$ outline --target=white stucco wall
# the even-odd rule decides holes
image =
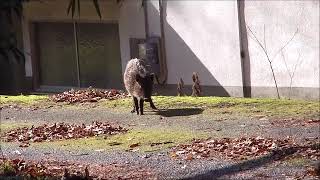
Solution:
[[[143,7],[141,5],[141,0],[126,0],[122,5],[120,9],[119,23],[120,43],[121,48],[122,70],[123,74],[127,63],[130,59],[130,49],[129,38],[145,38],[145,30],[144,11]]]
[[[176,84],[181,77],[187,85],[192,85],[191,72],[199,72],[201,85],[223,87],[232,96],[242,96],[242,81],[237,1],[202,1],[198,0],[178,1],[172,1],[166,0],[165,28],[168,76],[167,84]],[[269,56],[274,57],[273,64],[277,80],[280,87],[290,87],[290,76],[280,53],[275,56],[276,52],[289,40],[297,29],[297,33],[291,42],[283,49],[289,71],[292,73],[300,53],[301,57],[296,69],[292,86],[306,88],[319,88],[319,0],[293,1],[256,1],[246,0],[244,12],[246,23],[263,43],[264,35]],[[95,22],[103,21],[104,22],[115,21],[119,23],[119,30],[122,68],[123,72],[127,62],[130,58],[130,49],[129,38],[145,38],[144,11],[141,5],[141,0],[125,0],[121,7],[113,1],[107,0],[101,0],[102,21],[99,19],[91,1],[82,1],[82,7],[80,21]],[[66,9],[69,1],[61,0],[46,0],[41,2],[34,1],[24,4],[23,34],[24,38],[24,48],[26,52],[30,52],[29,23],[35,21],[72,21],[71,17],[66,15]],[[251,87],[268,87],[273,88],[274,84],[268,62],[262,50],[252,38],[252,35],[248,32],[250,63]],[[149,35],[161,37],[158,0],[149,0],[148,5],[148,13]],[[32,76],[31,56],[27,56],[26,67],[26,76]],[[236,91],[231,88],[236,87]]]
[[[296,30],[298,30],[294,38],[283,50],[287,65],[290,72],[293,73],[296,64],[300,53],[301,56],[296,69],[293,79],[292,87],[311,87],[319,88],[319,0],[293,1],[273,1],[245,1],[245,17],[246,23],[256,35],[259,40],[263,43],[264,39],[264,25],[265,27],[265,40],[268,54],[271,58],[275,56],[277,51],[283,47],[286,43],[292,37]],[[265,55],[257,43],[253,39],[249,31],[248,37],[251,68],[251,85],[258,87],[274,87],[274,83],[269,65]],[[278,82],[279,87],[290,87],[290,77],[280,52],[273,60],[273,64],[276,78]]]
[[[188,1],[167,1],[167,12],[165,28],[168,74],[168,84],[176,84],[181,76],[186,84],[192,84],[192,72],[198,72],[202,85],[215,86],[237,86],[241,88],[242,83],[240,57],[237,6],[236,1]],[[159,15],[158,10],[158,1],[150,1],[148,9],[150,32],[151,35],[160,35]]]
[[[150,36],[156,36],[161,37],[160,17],[159,6],[159,0],[149,0],[147,5],[148,13],[148,18],[149,30]]]

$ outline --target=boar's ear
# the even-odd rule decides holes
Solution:
[[[154,80],[154,76],[155,76],[153,72],[151,75],[150,73],[150,78],[153,83]]]
[[[136,80],[137,82],[141,82],[142,78],[138,73],[136,76]]]

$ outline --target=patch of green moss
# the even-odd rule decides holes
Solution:
[[[208,136],[206,133],[197,133],[190,131],[186,130],[172,129],[142,129],[140,130],[132,130],[124,134],[120,134],[111,136],[102,136],[82,139],[70,140],[66,140],[51,142],[37,143],[33,143],[32,146],[51,147],[59,147],[70,150],[78,149],[93,150],[97,150],[101,149],[108,150],[129,150],[131,145],[137,144],[138,151],[142,151],[144,152],[151,151],[155,151],[171,147],[177,144],[186,142],[190,141],[195,138],[204,138]]]
[[[295,158],[291,158],[285,161],[286,164],[293,166],[303,166],[310,163],[310,160],[309,160],[304,157],[293,157]]]
[[[295,100],[281,99],[263,98],[243,98],[221,97],[194,97],[186,96],[182,97],[168,96],[153,96],[154,102],[158,108],[163,109],[196,108],[200,108],[204,110],[204,113],[219,115],[246,116],[252,116],[259,115],[264,116],[279,117],[279,118],[288,116],[293,117],[298,117],[315,118],[319,117],[320,113],[320,106],[319,102],[315,101]],[[111,108],[121,109],[125,109],[132,108],[132,101],[129,97],[125,99],[122,99],[110,101],[103,101],[101,105]],[[149,108],[148,103],[147,103],[146,108]]]
[[[184,96],[180,97],[174,96],[154,96],[153,98],[154,102],[159,109],[172,109],[195,108],[200,108],[204,110],[203,113],[227,116],[267,116],[281,118],[285,117],[310,118],[319,118],[320,114],[320,105],[318,101],[295,100],[264,98],[244,98],[222,97],[198,97]],[[47,95],[31,95],[9,96],[2,96],[0,98],[0,104],[6,104],[13,103],[23,105],[38,105],[52,103],[52,105],[60,105],[64,107],[70,107],[81,108],[80,104],[69,105],[65,103],[54,103],[50,101]],[[91,103],[99,106],[106,107],[114,110],[115,111],[121,111],[124,109],[132,109],[132,98],[124,98],[126,99],[108,100],[101,100],[97,103]],[[147,102],[145,105],[146,109],[150,108]]]
[[[97,103],[99,103],[99,105],[110,108],[123,109],[133,108],[132,107],[132,99],[130,98],[124,98],[124,99],[108,100],[101,100]]]
[[[2,161],[0,165],[0,174],[7,176],[10,176],[15,174],[16,172],[14,168],[10,162],[6,160],[4,161]]]
[[[31,124],[27,123],[19,122],[1,122],[0,124],[0,128],[2,133],[7,132],[14,129],[25,127],[31,127]]]
[[[39,102],[41,102],[45,100],[48,100],[48,96],[46,95],[20,95],[14,96],[0,95],[0,104],[8,104],[12,103],[16,104],[29,105],[35,104]]]

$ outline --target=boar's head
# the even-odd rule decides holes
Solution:
[[[154,81],[154,74],[149,74],[144,77],[141,77],[138,73],[136,76],[136,81],[138,82],[142,89],[144,97],[142,98],[149,99],[150,99],[152,94]]]

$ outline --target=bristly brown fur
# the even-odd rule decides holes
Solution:
[[[141,115],[143,114],[143,104],[146,99],[149,102],[152,109],[156,109],[156,108],[153,103],[151,97],[153,89],[153,81],[154,75],[148,70],[150,69],[147,64],[144,60],[136,59],[131,59],[128,63],[125,70],[124,77],[124,81],[125,87],[129,94],[132,96],[134,104],[134,108],[131,112],[136,112]]]

